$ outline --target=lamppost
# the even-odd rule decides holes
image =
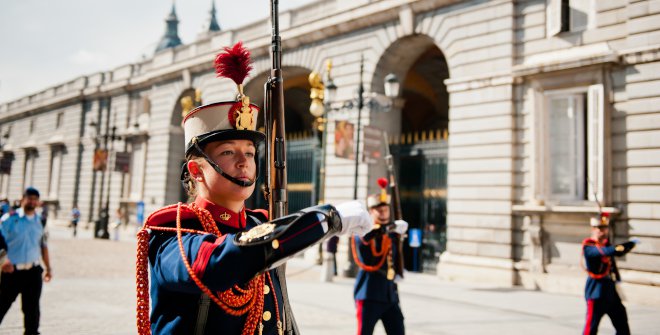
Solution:
[[[312,204],[320,204],[324,203],[325,183],[325,161],[327,133],[327,112],[330,108],[331,101],[334,97],[337,88],[332,79],[331,74],[332,63],[329,59],[326,63],[326,72],[325,70],[326,81],[322,80],[322,75],[315,71],[309,74],[309,82],[311,87],[310,94],[311,102],[309,110],[311,114],[316,118],[313,124],[313,138],[318,140],[318,132],[321,131],[320,150],[320,160],[313,159],[312,178]],[[323,245],[319,243],[318,252],[317,264],[322,264],[323,260]],[[316,186],[319,183],[318,192],[316,192]],[[317,175],[317,160],[319,165]]]
[[[384,89],[387,99],[379,99],[379,96],[372,93],[369,97],[365,98],[364,95],[365,92],[363,79],[364,67],[364,56],[362,55],[360,61],[360,77],[358,89],[358,95],[355,102],[351,100],[345,102],[343,108],[348,109],[352,109],[354,105],[357,105],[357,125],[355,155],[354,178],[354,187],[353,198],[358,201],[358,184],[360,153],[360,139],[362,124],[362,110],[366,104],[369,107],[370,111],[377,107],[387,111],[391,108],[394,99],[398,97],[399,93],[400,85],[398,78],[395,74],[391,73],[386,76],[384,82]],[[349,238],[348,249],[348,264],[343,273],[345,277],[354,277],[356,273],[356,267],[352,256],[350,239]]]
[[[357,126],[355,155],[354,178],[354,188],[353,197],[356,201],[358,198],[358,182],[360,155],[360,150],[362,110],[365,106],[368,106],[370,111],[375,108],[379,108],[385,111],[389,110],[393,104],[394,99],[398,98],[400,86],[398,78],[394,73],[390,73],[385,77],[384,84],[384,88],[386,99],[378,99],[379,95],[370,94],[370,96],[366,98],[364,96],[365,91],[363,82],[364,62],[364,57],[361,55],[360,68],[360,79],[358,89],[358,94],[356,103],[353,103],[353,101],[348,101],[344,103],[344,108],[351,109],[356,104],[358,110],[357,119]]]
[[[103,149],[106,153],[106,165],[101,178],[101,193],[99,199],[99,216],[94,225],[94,237],[96,238],[109,239],[109,235],[108,228],[110,216],[109,211],[110,194],[112,182],[112,171],[110,162],[110,158],[114,150],[114,142],[118,140],[122,140],[122,136],[116,135],[117,130],[116,123],[116,116],[115,114],[112,127],[108,130],[107,128],[105,134],[100,134],[95,136],[96,144],[101,137],[103,140]],[[99,132],[100,125],[94,121],[91,121],[89,125]],[[106,172],[108,174],[107,191],[104,195],[105,176]]]

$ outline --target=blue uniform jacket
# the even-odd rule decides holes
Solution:
[[[265,267],[263,248],[240,248],[234,244],[234,237],[237,232],[247,230],[266,220],[266,216],[259,212],[245,211],[241,213],[235,213],[199,198],[195,204],[210,211],[223,235],[217,238],[211,234],[182,234],[183,247],[193,270],[206,286],[213,291],[224,291],[236,284],[242,287]],[[152,306],[151,321],[152,334],[193,334],[198,314],[201,291],[190,277],[182,261],[176,234],[168,232],[152,231],[149,248],[149,258],[151,279],[150,284]],[[248,312],[241,316],[234,316],[227,314],[211,300],[205,330],[205,334],[241,334]],[[276,294],[280,317],[284,315],[282,295],[280,285],[275,270],[269,270],[274,286],[264,297],[264,311],[269,311],[273,315],[269,321],[263,321],[264,329],[263,334],[277,334],[275,305],[272,294]],[[182,227],[202,230],[201,224],[195,218],[182,221]],[[174,226],[176,222],[164,223],[157,223],[162,226]],[[221,218],[225,213],[231,215],[227,221]]]
[[[357,276],[354,288],[354,300],[365,300],[386,303],[398,303],[399,299],[397,285],[393,280],[387,280],[388,263],[386,259],[378,270],[371,272],[360,269]],[[360,237],[354,236],[357,255],[362,263],[366,265],[376,265],[380,258],[374,256],[369,243],[364,243]],[[376,250],[380,250],[383,239],[383,235],[379,235],[373,240],[376,245]],[[401,257],[396,252],[396,248],[392,248],[392,264],[396,264],[397,257]]]
[[[617,254],[614,246],[610,245],[607,241],[603,244],[598,244],[594,239],[585,239],[583,242],[583,251],[587,270],[590,274],[587,279],[585,287],[585,299],[589,300],[602,298],[607,299],[616,295],[615,284],[610,274],[615,271],[615,265],[611,258]]]

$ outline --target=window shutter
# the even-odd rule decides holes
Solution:
[[[591,28],[594,14],[593,8],[595,7],[592,0],[570,0],[569,16],[570,18],[570,31],[580,31],[589,28]]]
[[[588,199],[592,201],[598,201],[603,202],[604,168],[604,144],[605,140],[604,127],[604,88],[602,84],[589,86],[587,108],[588,108],[587,119],[588,125],[587,129],[588,171]]]
[[[146,151],[146,143],[140,140],[135,140],[132,145],[131,171],[130,180],[131,178],[130,191],[130,198],[133,200],[138,200],[142,199],[143,195],[143,189],[145,173]]]
[[[562,0],[547,0],[546,15],[546,36],[550,37],[554,36],[558,34],[562,31]]]
[[[52,148],[51,155],[51,170],[49,188],[49,198],[54,199],[58,198],[59,188],[60,184],[61,166],[63,150],[61,147],[57,146]]]

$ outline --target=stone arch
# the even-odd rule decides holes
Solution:
[[[384,94],[384,78],[390,73],[397,75],[401,84],[399,99],[395,105],[393,118],[400,122],[387,121],[396,127],[400,125],[399,129],[387,129],[394,134],[441,129],[443,131],[447,129],[449,120],[449,96],[444,81],[449,78],[449,71],[447,61],[444,54],[430,36],[419,34],[403,37],[393,42],[383,53],[376,66],[371,83],[371,92]],[[378,117],[372,115],[372,119]]]
[[[308,77],[312,70],[298,66],[287,66],[282,69],[285,76],[284,81],[285,121],[286,129],[287,133],[299,133],[307,131],[311,131],[311,125],[314,120],[313,116],[309,113],[309,108],[311,101],[309,96],[310,92],[310,85],[308,81]],[[264,98],[264,86],[271,71],[265,71],[252,78],[245,86],[244,92],[250,97],[252,102],[263,108]],[[257,125],[258,129],[263,126],[263,115],[260,115]]]
[[[449,77],[448,65],[445,55],[429,35],[417,34],[403,37],[396,40],[386,48],[376,65],[370,88],[371,92],[383,94],[385,77],[390,73],[394,73],[398,78],[401,86],[399,96],[394,102],[388,116],[384,117],[378,113],[370,113],[370,124],[385,130],[395,138],[391,147],[398,171],[398,184],[401,197],[400,202],[404,216],[411,223],[410,227],[425,230],[425,239],[429,242],[422,248],[413,251],[407,244],[403,248],[408,270],[420,271],[426,266],[420,265],[411,266],[414,253],[420,252],[421,264],[432,264],[432,270],[437,262],[436,255],[445,248],[443,244],[446,234],[447,143],[445,135],[448,129],[449,117],[449,96],[445,82]],[[386,174],[386,168],[382,164],[369,166],[370,193],[376,192],[375,179]]]
[[[292,186],[313,185],[309,171],[312,163],[308,158],[313,159],[314,155],[314,148],[310,148],[309,144],[312,131],[313,116],[309,113],[310,99],[310,86],[308,79],[311,70],[297,66],[284,66],[283,70],[284,76],[284,91],[285,123],[288,147],[287,158],[287,171],[289,182],[289,210],[293,211],[309,206],[311,198],[309,189],[300,189]],[[261,106],[264,102],[264,86],[271,71],[264,71],[249,80],[245,86],[244,91],[254,103]],[[254,192],[253,196],[245,203],[251,208],[266,208],[267,204],[263,198],[261,192]],[[262,155],[260,161],[264,163],[261,167],[259,185],[263,180],[266,172],[265,167],[267,163]],[[257,128],[263,129],[264,118],[261,114],[257,123]]]
[[[202,104],[201,98],[199,97],[195,88],[192,87],[184,89],[175,101],[170,119],[169,132],[169,154],[171,158],[168,161],[167,181],[179,180],[182,165],[185,160],[185,155],[184,132],[182,127],[183,113],[184,109],[191,109]],[[168,182],[167,185],[168,190],[166,193],[166,203],[175,203],[179,201],[183,202],[187,201],[187,195],[180,183]]]

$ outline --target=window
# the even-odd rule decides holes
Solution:
[[[570,90],[546,92],[545,99],[544,136],[539,139],[545,150],[541,178],[544,182],[545,196],[548,200],[561,202],[566,201],[596,200],[603,201],[604,155],[604,140],[603,85],[594,85],[589,87]]]
[[[35,125],[35,121],[33,118],[31,121],[30,119],[29,128],[29,134],[32,134],[34,131]]]
[[[546,21],[547,37],[554,36],[562,32],[573,31],[580,31],[593,28],[595,25],[595,5],[594,0],[547,0]]]
[[[131,174],[130,175],[130,199],[135,201],[142,200],[143,194],[143,188],[145,171],[146,151],[146,142],[139,139],[135,139],[132,143]]]
[[[62,161],[64,149],[62,146],[53,146],[51,152],[51,157],[49,186],[49,190],[48,197],[51,199],[57,199],[58,197],[60,182]]]
[[[56,117],[56,129],[58,129],[62,126],[63,122],[64,114],[63,112],[59,112]]]
[[[548,98],[548,154],[547,158],[550,184],[549,190],[552,199],[580,199],[584,197],[585,191],[584,157],[585,147],[584,120],[584,98],[582,94],[552,96]]]
[[[35,163],[38,153],[36,149],[25,149],[25,160],[23,172],[23,185],[22,190],[29,186],[33,186],[34,178],[34,169]]]
[[[13,152],[3,152],[0,158],[0,198],[7,198],[9,195],[9,188],[11,173],[11,168],[14,157]]]

